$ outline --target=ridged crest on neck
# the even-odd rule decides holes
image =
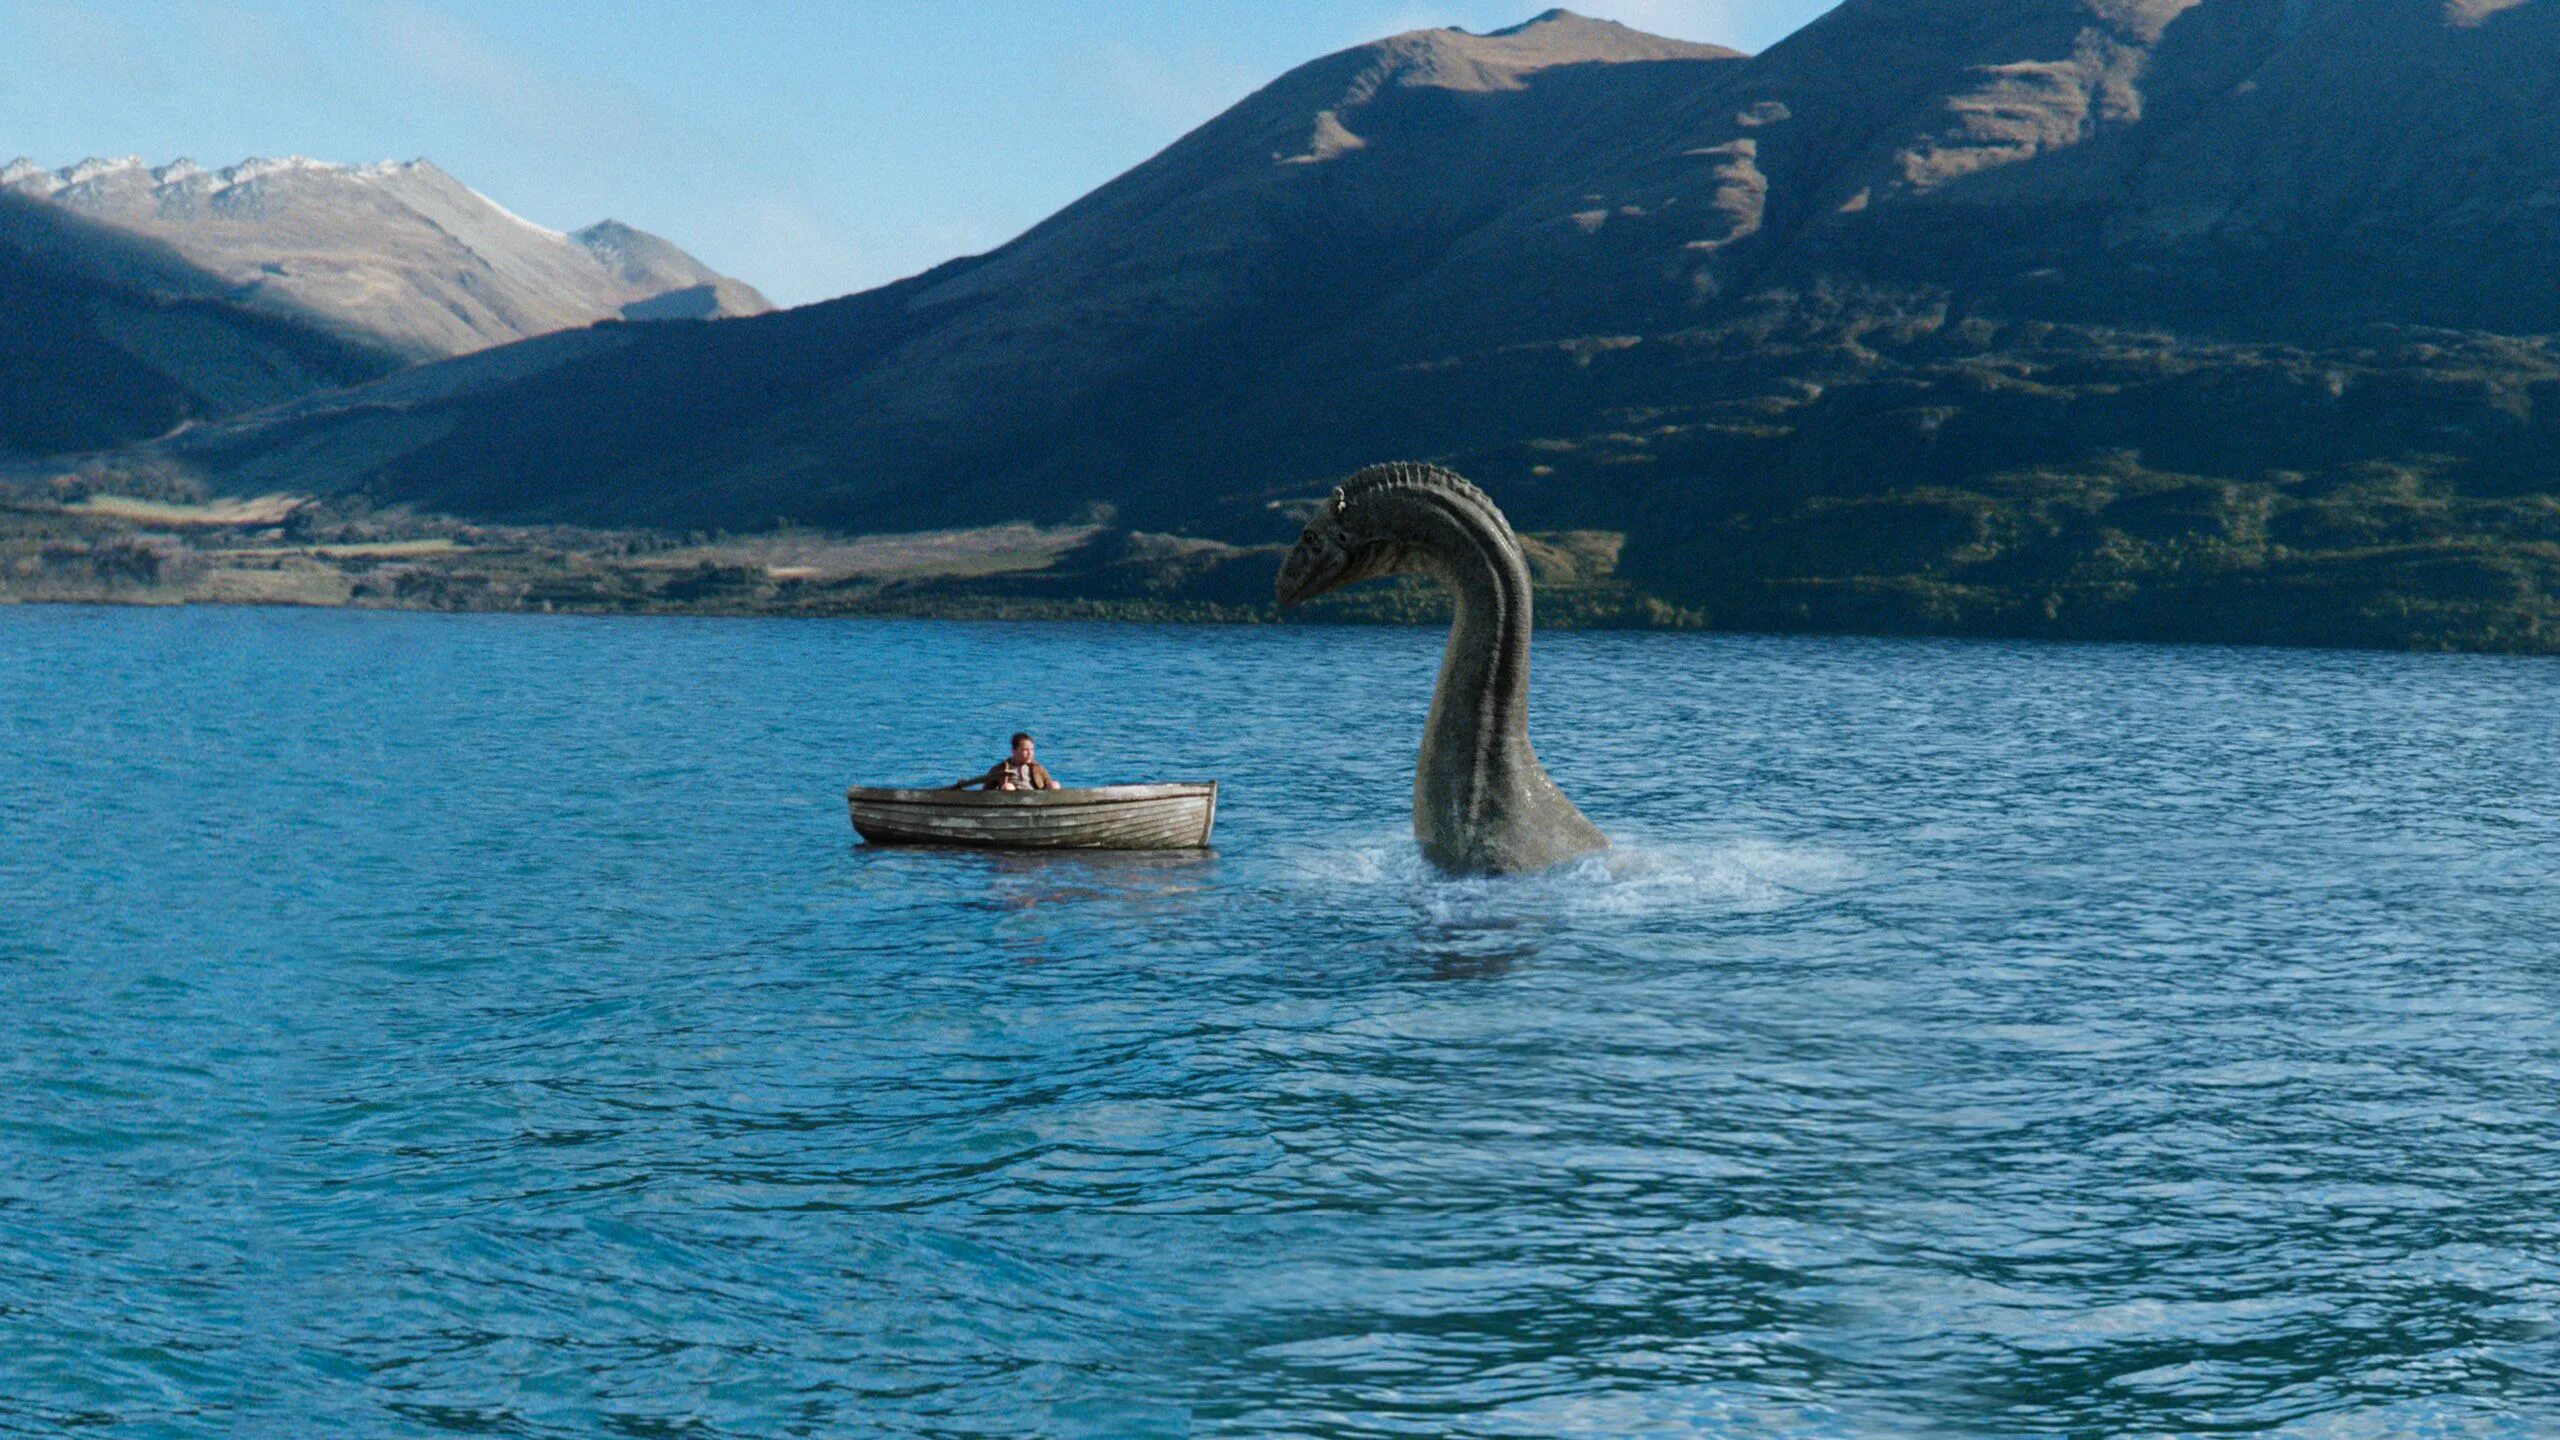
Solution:
[[[1395,540],[1465,570],[1481,570],[1487,579],[1513,589],[1525,587],[1527,577],[1510,524],[1488,494],[1451,470],[1420,462],[1393,462],[1365,467],[1340,486],[1333,501],[1337,517],[1354,536],[1365,532]]]
[[[1429,496],[1446,500],[1499,521],[1501,513],[1487,494],[1455,472],[1427,463],[1402,461],[1371,465],[1360,470],[1338,487],[1339,502],[1344,509],[1364,499],[1389,497],[1399,492],[1411,492],[1415,498]]]

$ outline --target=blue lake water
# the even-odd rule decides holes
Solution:
[[[223,1435],[2530,1435],[2560,1430],[2560,663],[2492,658],[1600,634],[1541,637],[1534,727],[1551,770],[1621,848],[1558,874],[1501,883],[1432,878],[1408,839],[1409,776],[1439,637],[1415,631],[650,620],[27,608],[0,611],[0,1434]],[[1219,776],[1227,786],[1213,856],[1040,857],[871,850],[849,833],[842,786],[957,779],[1027,725],[1067,784]]]

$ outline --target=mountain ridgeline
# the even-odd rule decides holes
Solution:
[[[1556,12],[1495,35],[1418,31],[1306,64],[1004,247],[859,296],[743,321],[587,330],[463,359],[188,434],[112,463],[231,488],[320,488],[489,519],[746,530],[789,519],[864,531],[1066,518],[1108,504],[1126,525],[1245,543],[1289,529],[1272,509],[1379,457],[1440,458],[1480,481],[1523,526],[1623,532],[1625,579],[1710,624],[2560,648],[2560,253],[2560,0],[1850,0],[1756,58]]]
[[[241,302],[320,323],[410,360],[447,357],[609,318],[698,318],[759,313],[771,307],[753,288],[715,273],[666,240],[610,220],[566,236],[523,221],[425,160],[350,167],[295,157],[209,170],[184,160],[153,168],[130,156],[48,171],[23,158],[0,169],[0,189],[163,246],[232,286]]]
[[[565,236],[520,220],[426,161],[352,167],[292,158],[208,170],[183,160],[155,168],[131,157],[47,170],[23,158],[0,168],[0,273],[12,322],[0,345],[12,384],[0,401],[0,452],[38,453],[149,438],[185,420],[225,416],[442,358],[608,319],[708,318],[759,313],[771,307],[753,288],[714,272],[669,242],[611,220]]]

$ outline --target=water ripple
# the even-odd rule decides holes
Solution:
[[[2560,669],[2520,660],[1644,636],[1541,639],[1540,749],[1619,847],[1538,878],[1452,882],[1424,867],[1401,824],[1437,638],[1412,632],[706,622],[27,609],[0,616],[0,1433],[674,1435],[2537,1435],[2560,1423]],[[990,856],[872,850],[844,833],[842,783],[946,778],[1022,723],[1070,780],[1222,776],[1221,848],[1211,856]]]

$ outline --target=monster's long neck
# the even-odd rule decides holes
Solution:
[[[1485,809],[1524,782],[1548,785],[1528,739],[1527,712],[1533,600],[1530,578],[1520,547],[1500,513],[1482,499],[1423,487],[1399,494],[1394,527],[1412,566],[1437,576],[1453,594],[1455,616],[1425,734],[1416,781],[1416,812],[1458,832],[1473,832],[1485,818]]]

